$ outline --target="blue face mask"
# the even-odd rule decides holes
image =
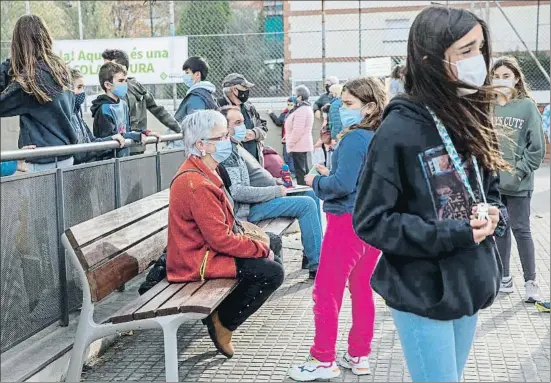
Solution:
[[[246,135],[246,128],[245,124],[242,124],[235,127],[234,128],[235,131],[233,137],[236,141],[240,142],[243,141]]]
[[[361,109],[352,109],[341,107],[339,110],[340,117],[342,124],[344,128],[348,128],[354,125],[356,125],[360,123],[364,118],[361,113]]]
[[[119,84],[115,85],[115,87],[112,91],[112,93],[118,97],[122,97],[121,98],[126,96],[128,91],[128,84],[126,83],[122,83],[124,84]]]
[[[215,142],[216,152],[212,153],[211,155],[214,159],[216,162],[220,163],[226,160],[230,156],[232,152],[232,147],[231,142],[228,138],[228,140],[219,141]]]
[[[183,81],[186,86],[189,87],[193,86],[194,84],[192,77],[192,75],[188,73],[184,73],[183,77]]]

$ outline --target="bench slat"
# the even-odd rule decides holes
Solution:
[[[167,243],[167,229],[157,233],[127,250],[109,261],[101,264],[92,270],[87,272],[88,279],[91,291],[92,301],[97,302],[105,297],[120,286],[133,278],[148,268],[151,261],[156,261],[161,255]]]
[[[268,219],[261,221],[254,224],[261,228],[263,229],[270,224],[273,220],[274,219]]]
[[[295,218],[284,217],[280,217],[271,221],[268,225],[263,228],[265,232],[270,232],[278,235],[282,235],[294,222]]]
[[[81,266],[86,270],[99,263],[111,257],[121,251],[131,247],[142,241],[146,238],[167,227],[168,223],[168,209],[163,209],[133,224],[103,238],[83,248],[77,250],[77,255],[80,254],[81,262],[86,262]]]
[[[148,215],[158,210],[168,207],[169,199],[169,189],[165,190],[142,199],[74,226],[68,232],[68,238],[71,244],[74,249],[84,246],[86,244],[139,220]]]
[[[185,287],[186,283],[170,283],[169,286],[152,299],[146,304],[139,309],[132,315],[135,320],[150,318],[155,317],[158,309],[167,301],[171,298],[183,288]]]
[[[120,323],[125,322],[132,321],[134,312],[141,308],[143,306],[169,286],[169,282],[165,279],[164,279],[142,295],[138,298],[115,313],[110,319],[112,323]]]
[[[195,292],[202,287],[203,284],[208,283],[204,281],[202,282],[193,282],[189,283],[171,298],[160,307],[157,311],[157,316],[162,316],[171,315],[179,313],[179,308],[190,299]]]
[[[194,294],[191,298],[180,307],[180,312],[185,313],[199,313],[207,315],[210,315],[225,297],[237,286],[238,282],[236,279],[217,279],[213,280],[210,280],[206,283],[197,291]]]

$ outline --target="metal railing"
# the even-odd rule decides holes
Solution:
[[[183,149],[161,150],[156,138],[148,137],[145,143],[155,146],[155,150],[144,154],[82,164],[35,173],[18,174],[0,178],[1,205],[1,242],[0,299],[1,303],[0,325],[2,329],[0,336],[0,353],[5,351],[59,320],[62,326],[68,325],[69,314],[81,305],[82,296],[76,272],[70,264],[66,263],[65,252],[60,242],[60,235],[70,227],[168,188],[174,175],[184,160]],[[1,161],[63,156],[84,152],[103,151],[119,147],[116,142],[97,143],[1,152]],[[181,139],[181,134],[162,136],[158,142],[166,142]],[[128,139],[127,146],[134,146]]]

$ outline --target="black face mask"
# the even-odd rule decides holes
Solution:
[[[325,85],[326,92],[329,93],[330,93],[330,89],[329,91],[331,85]]]
[[[245,103],[249,98],[249,90],[241,91],[243,90],[238,90],[237,98],[243,103]]]

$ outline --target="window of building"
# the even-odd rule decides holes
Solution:
[[[283,11],[283,1],[279,0],[265,0],[264,3],[264,11],[266,15],[282,15]]]
[[[407,42],[410,28],[409,19],[386,19],[385,22],[385,36],[383,40],[385,42]]]

